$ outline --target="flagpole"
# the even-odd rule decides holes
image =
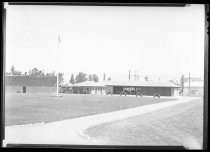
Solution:
[[[57,74],[57,97],[59,97],[59,71]],[[59,36],[60,32],[58,30],[58,55],[59,53],[59,47],[61,42],[60,41],[60,34]],[[58,62],[58,64],[59,64],[59,63]],[[59,67],[59,66],[58,65],[58,67]]]
[[[58,83],[59,79],[58,76],[59,78],[59,72],[57,72],[57,92],[56,90],[57,94],[56,94],[58,98],[59,96],[59,81]],[[59,52],[59,39],[58,41],[58,54]],[[58,63],[57,62],[57,64],[58,64]]]

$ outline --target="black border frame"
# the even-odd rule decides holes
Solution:
[[[5,97],[5,70],[4,66],[5,68],[6,46],[6,8],[5,10],[4,5],[2,5],[2,32],[1,36],[2,34],[1,45],[2,43],[1,52],[1,68],[0,66],[1,70],[1,89],[0,87],[1,91],[1,119],[0,123],[1,129],[1,146],[3,145],[3,141],[5,137],[5,103],[4,105]]]
[[[38,144],[7,144],[8,149],[9,148],[56,148],[79,149],[118,149],[123,150],[121,149],[146,150],[156,149],[163,150],[181,150],[186,149],[182,146],[121,146],[123,145],[118,146],[114,146],[106,145],[102,146],[94,145],[60,145]],[[97,2],[8,2],[9,5],[49,5],[70,6],[68,5],[77,6],[120,6],[153,7],[185,7],[189,4],[185,3],[123,3]],[[209,54],[208,33],[209,35],[208,29],[209,25],[208,21],[209,5],[204,3],[205,7],[205,31],[204,35],[205,39],[204,46],[205,46],[204,53],[204,97],[203,95],[204,102],[204,118],[203,133],[203,150],[207,150],[208,148],[208,92],[208,69],[209,57],[208,59]],[[2,115],[1,124],[1,147],[6,134],[4,133],[5,127],[5,103],[4,105],[5,97],[5,70],[4,65],[5,67],[6,41],[6,10],[4,7],[4,3],[2,6],[2,37],[3,37],[1,42],[3,47],[1,49],[1,77],[2,75],[1,82],[1,117]]]
[[[208,32],[209,25],[208,21],[209,19],[207,14],[209,14],[209,5],[207,4],[205,4],[205,26],[204,41],[204,94],[203,98],[204,102],[204,109],[203,114],[204,116],[203,121],[204,119],[203,132],[203,149],[207,150],[208,148],[208,79],[209,67],[208,69],[209,63],[209,36],[208,38],[209,30]]]
[[[7,4],[12,5],[52,5],[67,6],[71,5],[76,6],[141,6],[146,7],[144,6],[155,7],[184,7],[188,4],[184,3],[127,3],[117,2],[119,3],[113,2],[10,2]]]

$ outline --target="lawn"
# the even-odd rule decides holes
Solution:
[[[159,145],[172,146],[183,145],[189,141],[193,140],[202,146],[203,130],[203,99],[197,99],[192,101],[173,106],[173,107],[163,109],[146,114],[125,119],[110,123],[106,123],[89,128],[85,131],[85,134],[99,142],[100,144],[117,145],[152,145],[161,146]]]
[[[57,121],[62,120],[75,118],[83,116],[109,112],[129,108],[151,104],[169,101],[174,99],[158,98],[142,97],[144,98],[138,97],[121,96],[91,95],[86,95],[68,94],[61,97],[56,97],[49,94],[18,94],[5,94],[5,126],[15,125],[30,124],[36,123]]]

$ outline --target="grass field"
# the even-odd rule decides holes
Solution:
[[[168,108],[163,109],[146,114],[125,119],[111,123],[107,123],[92,127],[87,129],[84,133],[97,141],[101,144],[116,145],[167,145],[171,146],[182,145],[187,142],[191,140],[195,141],[200,145],[202,145],[203,131],[203,99],[196,99],[196,100],[185,103]]]
[[[62,120],[80,117],[90,115],[114,111],[129,108],[151,104],[173,100],[176,99],[156,98],[142,97],[117,96],[95,95],[80,95],[74,94],[64,95],[61,97],[54,97],[48,94],[5,94],[5,126],[28,124],[44,122],[49,122]]]

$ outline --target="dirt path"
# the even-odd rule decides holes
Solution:
[[[76,144],[83,144],[87,145],[91,144],[96,145],[97,143],[85,137],[83,133],[85,129],[89,127],[107,122],[112,122],[118,120],[143,114],[153,111],[179,104],[194,100],[199,98],[193,97],[179,97],[179,99],[177,100],[161,103],[149,105],[117,111],[108,113],[82,117],[73,119],[54,122],[39,124],[25,125],[13,126],[9,126],[5,127],[5,134],[4,147],[7,143],[14,144]]]

